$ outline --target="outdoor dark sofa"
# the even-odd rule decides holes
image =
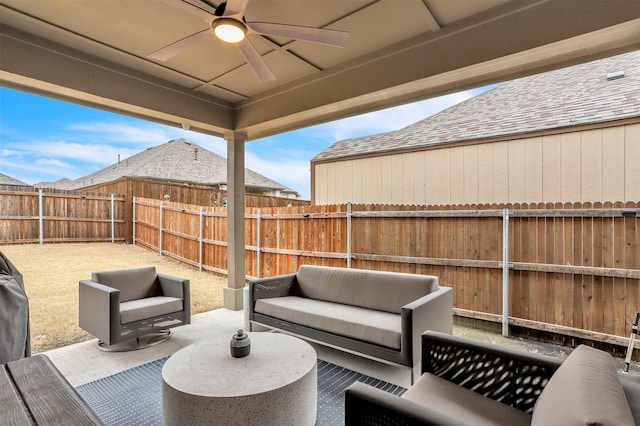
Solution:
[[[251,323],[273,328],[352,353],[412,368],[420,358],[419,337],[425,330],[432,329],[447,333],[452,333],[453,310],[452,305],[452,288],[438,286],[438,277],[424,275],[307,265],[301,265],[297,273],[255,280],[249,283],[249,318]]]
[[[518,425],[629,425],[640,424],[640,377],[618,372],[612,357],[605,352],[583,345],[579,346],[565,360],[430,331],[422,335],[422,375],[406,393],[399,397],[359,382],[354,383],[345,391],[345,415],[346,425]]]

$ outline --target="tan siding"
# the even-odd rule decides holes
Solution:
[[[640,123],[632,126],[628,126],[625,133],[626,142],[625,149],[625,200],[640,200]]]
[[[510,142],[508,146],[508,160],[509,164],[508,187],[508,202],[517,202],[525,199],[525,184],[524,161],[524,140],[519,139]]]
[[[437,197],[436,204],[451,204],[451,178],[450,180],[451,153],[451,149],[443,149],[441,150],[436,150],[437,156],[437,168],[438,172],[437,185]]]
[[[396,189],[403,194],[401,204],[408,204],[415,203],[414,198],[414,186],[416,182],[414,174],[415,167],[414,166],[414,161],[415,153],[402,154],[402,179],[403,185]]]
[[[493,200],[493,150],[494,144],[483,144],[478,146],[478,200]]]
[[[462,147],[451,148],[450,178],[451,186],[450,192],[451,194],[451,204],[460,204],[464,203],[464,148]]]
[[[426,204],[430,203],[434,204],[438,204],[438,153],[440,150],[425,151],[426,177]]]
[[[413,188],[413,194],[412,198],[414,204],[426,204],[426,185],[427,181],[426,176],[427,171],[426,168],[426,152],[424,151],[414,153],[415,159],[414,158],[413,179],[414,183]]]
[[[541,201],[548,202],[558,202],[562,201],[562,135],[552,135],[543,137],[542,144],[542,153],[543,157],[542,164],[543,171],[542,178],[543,196]]]
[[[473,204],[477,203],[479,198],[478,189],[478,176],[479,172],[478,167],[478,149],[477,145],[464,146],[463,154],[464,158],[464,169],[463,173],[464,179],[464,197],[462,202],[468,204]]]
[[[356,203],[429,205],[491,203],[592,202],[636,201],[640,199],[640,124],[481,144],[444,148],[321,164],[315,166],[315,203],[320,204],[342,203],[348,201]]]
[[[542,166],[543,162],[542,147],[542,137],[536,138],[529,138],[525,140],[524,151],[524,182],[525,194],[524,201],[531,203],[539,202],[543,196],[543,185],[542,180],[543,170]]]
[[[493,194],[494,200],[500,200],[496,202],[508,202],[509,169],[508,154],[508,142],[499,142],[493,144],[493,180],[492,178],[493,186]]]
[[[580,200],[580,161],[581,155],[580,150],[581,146],[579,133],[563,134],[561,138],[562,152],[562,200]]]
[[[382,190],[383,186],[383,174],[380,172],[383,159],[379,157],[370,158],[366,165],[369,170],[371,177],[370,181],[371,187],[371,203],[376,203],[380,202],[383,198],[383,194]]]
[[[581,132],[581,155],[580,159],[581,169],[581,196],[580,201],[600,200],[602,197],[602,131],[600,129]]]
[[[381,203],[387,203],[391,202],[393,189],[392,182],[392,160],[393,156],[386,156],[381,158],[380,170],[382,178],[381,181],[381,195],[382,193]]]
[[[603,129],[602,138],[603,142],[602,157],[603,166],[602,169],[602,185],[603,197],[613,202],[617,201],[621,201],[625,199],[625,187],[624,183],[625,177],[625,162],[624,158],[625,146],[625,131],[623,127],[614,127],[616,128]]]
[[[327,164],[318,164],[312,169],[314,172],[314,203],[319,204],[326,204],[328,201],[327,186],[328,188],[328,175],[327,171],[330,165]]]
[[[391,169],[392,173],[391,180],[391,204],[402,204],[402,184],[403,186],[402,177],[403,179],[402,170],[402,166],[403,164],[401,155],[392,155],[391,160]]]

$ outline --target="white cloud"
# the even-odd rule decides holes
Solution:
[[[310,178],[310,166],[309,161],[299,160],[295,160],[284,158],[281,160],[268,160],[258,154],[247,152],[245,154],[245,163],[246,167],[277,182],[282,184],[299,192],[305,200],[309,198]]]

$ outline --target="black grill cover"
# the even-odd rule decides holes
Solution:
[[[27,297],[24,288],[23,276],[4,254],[0,251],[0,365],[8,362],[31,356],[30,339],[29,310]]]

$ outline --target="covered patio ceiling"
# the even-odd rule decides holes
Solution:
[[[244,280],[244,142],[307,126],[630,51],[640,49],[640,0],[229,0],[232,5],[246,4],[245,21],[260,21],[348,31],[348,38],[343,48],[274,36],[248,35],[250,41],[276,78],[262,83],[237,46],[222,42],[206,31],[219,0],[103,0],[0,0],[0,85],[21,90],[224,137],[228,141],[229,203],[229,286],[225,294],[225,307],[241,309]],[[149,58],[153,52],[200,31],[204,36],[167,60]]]

